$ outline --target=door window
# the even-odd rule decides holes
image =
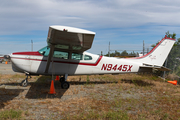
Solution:
[[[76,53],[72,53],[71,59],[76,60],[82,60],[83,56],[82,54]]]
[[[68,59],[68,52],[56,51],[54,51],[53,57],[64,59]]]

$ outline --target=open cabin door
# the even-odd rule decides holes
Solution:
[[[54,51],[65,51],[70,53],[74,52],[79,53],[81,53],[91,48],[92,44],[95,34],[94,32],[89,31],[77,28],[70,27],[64,26],[50,26],[49,28],[47,40],[47,43],[50,48],[50,52],[49,53],[47,62],[45,72],[46,73],[48,72],[50,63],[52,60],[52,56],[53,58]],[[71,58],[71,56],[68,57]]]

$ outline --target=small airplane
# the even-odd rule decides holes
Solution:
[[[64,89],[68,89],[70,85],[66,80],[68,76],[75,75],[92,75],[97,74],[101,75],[106,74],[117,74],[132,73],[145,72],[152,71],[152,69],[156,69],[164,71],[169,71],[169,69],[162,66],[168,55],[176,40],[165,36],[150,52],[145,55],[140,57],[128,58],[122,58],[108,57],[92,54],[85,51],[90,49],[95,35],[95,32],[77,28],[65,26],[50,26],[49,29],[47,39],[47,46],[35,52],[16,52],[9,55],[3,56],[6,58],[10,58],[12,62],[12,67],[13,71],[18,72],[25,73],[27,78],[20,83],[24,87],[28,85],[28,76],[35,75],[49,75],[60,76],[61,88]]]

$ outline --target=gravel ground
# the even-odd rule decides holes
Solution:
[[[173,113],[174,117],[168,117],[171,119],[176,118],[177,120],[180,115],[180,97],[176,97],[180,95],[180,88],[163,82],[145,80],[147,78],[143,78],[144,80],[140,80],[140,76],[136,75],[133,81],[131,75],[119,76],[105,75],[107,76],[69,76],[68,80],[70,83],[70,88],[67,90],[61,89],[59,81],[55,81],[55,90],[56,94],[52,95],[48,94],[50,87],[51,81],[51,77],[41,76],[36,76],[29,79],[29,85],[26,87],[22,87],[18,84],[26,77],[21,74],[14,74],[10,69],[10,65],[0,64],[0,70],[2,75],[0,77],[0,112],[6,110],[14,109],[23,111],[22,119],[27,119],[41,120],[56,119],[62,119],[65,117],[71,119],[71,116],[78,115],[82,113],[88,113],[93,110],[100,111],[116,110],[120,110],[127,111],[127,113],[135,119],[141,118],[142,119],[162,119],[162,115],[167,116]],[[172,113],[167,113],[167,115],[162,111],[166,106]],[[169,102],[167,104],[160,100],[164,99]],[[159,106],[162,109],[159,113]],[[120,101],[124,104],[119,105]],[[140,117],[136,116],[140,113]],[[6,75],[4,72],[1,71],[6,71]],[[163,102],[163,105],[159,104]],[[176,106],[176,108],[173,107]]]
[[[6,109],[18,109],[22,110],[28,114],[25,117],[25,119],[38,119],[36,120],[43,119],[62,119],[61,113],[62,115],[63,111],[67,111],[67,109],[72,108],[79,104],[84,100],[88,99],[90,97],[91,93],[103,91],[106,87],[108,85],[98,84],[93,86],[89,85],[84,85],[83,86],[84,82],[80,82],[78,85],[77,82],[70,82],[71,86],[68,90],[61,89],[59,81],[55,81],[55,89],[56,93],[57,94],[53,95],[48,94],[50,85],[50,80],[43,83],[38,83],[30,82],[30,85],[27,87],[22,87],[15,83],[3,84],[1,84],[0,89],[0,94],[1,98],[0,99],[1,103],[0,108],[1,110]],[[112,94],[113,97],[116,94]],[[112,91],[110,92],[114,92],[116,91]]]
[[[0,74],[18,74],[12,70],[12,64],[10,63],[6,64],[4,63],[0,63]]]

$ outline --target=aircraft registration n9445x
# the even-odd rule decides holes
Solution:
[[[5,55],[4,58],[10,58],[12,62],[12,68],[15,72],[19,72],[24,73],[27,75],[26,79],[21,82],[21,86],[28,86],[28,76],[35,75],[51,75],[60,76],[61,87],[64,89],[68,89],[70,84],[66,81],[68,76],[73,75],[83,75],[106,74],[115,74],[134,73],[152,71],[153,68],[164,71],[168,71],[169,69],[162,66],[167,57],[175,42],[175,39],[169,38],[165,36],[150,52],[145,55],[141,57],[127,58],[119,58],[102,56],[93,54],[86,52],[86,50],[90,49],[92,45],[95,36],[95,32],[77,28],[65,26],[50,26],[49,29],[47,39],[47,46],[35,52],[16,52],[9,55]]]

